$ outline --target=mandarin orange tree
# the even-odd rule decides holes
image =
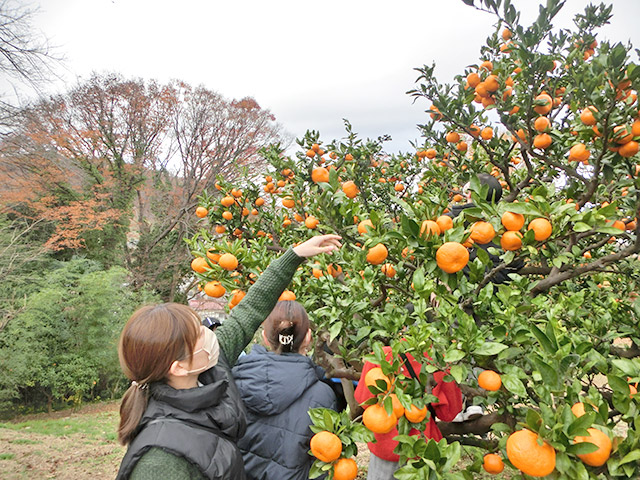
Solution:
[[[187,241],[194,256],[202,259],[195,274],[203,285],[216,280],[229,291],[246,289],[275,255],[314,233],[338,232],[345,246],[331,258],[301,267],[290,288],[311,314],[315,331],[314,359],[333,377],[342,378],[353,425],[361,426],[360,407],[354,401],[352,380],[358,380],[365,359],[380,365],[382,373],[370,386],[377,416],[373,428],[392,417],[399,430],[397,453],[405,464],[396,474],[396,478],[474,478],[482,470],[485,453],[498,454],[508,471],[559,479],[636,478],[640,476],[639,398],[635,394],[640,376],[638,274],[640,188],[639,109],[640,68],[633,62],[631,46],[597,38],[598,29],[611,18],[611,6],[590,6],[575,18],[575,29],[553,29],[552,22],[564,2],[548,0],[533,25],[524,26],[510,0],[463,0],[478,10],[496,16],[496,31],[480,49],[480,58],[447,85],[435,78],[435,66],[420,67],[416,88],[408,93],[427,107],[421,142],[405,154],[385,154],[384,139],[360,140],[347,121],[345,139],[326,142],[313,130],[297,141],[301,151],[289,156],[277,144],[261,152],[270,167],[264,174],[234,185],[220,178],[215,188],[201,196],[200,206],[208,210],[199,233]],[[438,424],[445,438],[439,442],[408,433],[431,416],[412,415],[438,399],[431,393],[435,371],[444,371],[461,386],[468,404],[483,405],[486,415],[465,423]],[[344,443],[350,431],[362,441],[366,435],[323,411],[312,413],[316,430],[338,433]],[[401,375],[399,353],[411,353],[423,364],[417,380]],[[482,173],[496,177],[504,192],[500,202],[487,201],[487,188],[477,178]],[[232,253],[239,261],[234,270],[224,270],[216,261],[222,253]],[[594,428],[612,440],[610,451],[588,440]],[[478,376],[485,369],[496,373],[488,391],[478,385]],[[540,461],[530,462],[520,454],[534,443],[540,447]],[[475,461],[456,466],[463,448],[470,448]],[[332,472],[332,462],[317,461],[311,473]],[[578,417],[570,408],[578,401],[591,406]],[[468,182],[473,204],[460,209]],[[582,460],[598,450],[598,465]],[[392,359],[387,361],[381,346],[391,345]]]

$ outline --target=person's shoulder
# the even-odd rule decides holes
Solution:
[[[198,469],[183,457],[172,453],[157,447],[153,447],[143,454],[130,475],[130,480],[154,480],[161,478],[168,480],[193,479],[199,479],[203,478]]]

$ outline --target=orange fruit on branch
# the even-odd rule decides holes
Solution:
[[[246,296],[246,292],[243,291],[238,289],[232,292],[232,298],[230,299],[230,303],[235,306],[236,305]]]
[[[415,423],[419,423],[425,419],[427,414],[427,407],[425,406],[420,409],[413,404],[412,403],[410,409],[405,409],[404,415],[410,422]]]
[[[438,249],[436,253],[436,261],[438,266],[447,273],[455,273],[463,269],[467,264],[469,260],[469,252],[463,245],[457,242],[446,242],[440,247]]]
[[[549,147],[552,143],[552,139],[550,135],[546,133],[541,133],[543,134],[536,135],[534,138],[533,147],[541,149],[545,149]]]
[[[376,381],[380,380],[384,381],[387,387],[384,389],[385,393],[391,388],[391,382],[388,376],[385,375],[380,367],[374,367],[369,370],[365,376],[364,380],[367,387],[374,387],[379,388]]]
[[[228,207],[234,204],[235,203],[235,199],[231,196],[226,196],[222,198],[220,202],[224,207]]]
[[[592,126],[596,125],[597,121],[594,115],[598,110],[593,106],[587,106],[580,114],[580,119],[583,124],[588,126]]]
[[[353,480],[357,477],[358,471],[357,465],[356,461],[352,458],[340,458],[335,464],[333,468],[333,480]]]
[[[420,237],[426,238],[432,236],[437,236],[441,234],[440,228],[436,222],[431,220],[423,220],[420,231]]]
[[[233,215],[232,213],[228,211],[224,211],[222,215],[222,217],[226,220],[230,221],[233,217]]]
[[[493,371],[489,370],[483,370],[478,377],[478,385],[482,388],[489,391],[495,391],[499,390],[502,384],[501,378],[499,374]]]
[[[282,205],[287,208],[293,208],[295,205],[294,199],[291,197],[287,197],[282,200]]]
[[[234,254],[228,253],[224,253],[226,254],[221,255],[218,260],[218,264],[224,269],[228,271],[231,271],[236,269],[238,265],[238,261]]]
[[[198,208],[197,206],[195,213],[197,217],[201,218],[205,218],[208,214],[208,209],[204,207],[200,206]]]
[[[219,281],[210,281],[205,284],[204,289],[205,294],[211,297],[218,298],[222,297],[226,292],[225,287],[221,285]]]
[[[523,429],[513,433],[508,437],[506,445],[507,455],[510,462],[523,473],[535,477],[543,477],[550,474],[555,470],[556,458],[556,453],[554,448],[546,442],[540,446],[537,441],[537,434],[527,429]]]
[[[198,273],[203,273],[207,270],[211,268],[204,257],[197,257],[192,260],[191,265],[192,270],[193,270]]]
[[[395,277],[396,273],[397,273],[393,265],[389,263],[382,265],[381,269],[382,273],[386,275],[389,279]]]
[[[552,230],[552,226],[550,222],[545,218],[536,218],[529,223],[528,230],[534,230],[535,240],[538,241],[543,241],[547,239],[551,236]]]
[[[471,233],[470,237],[475,243],[482,244],[486,244],[491,242],[495,236],[495,231],[491,223],[483,221],[479,221],[474,223],[471,227]]]
[[[397,419],[398,419],[404,415],[405,409],[401,403],[400,402],[396,394],[394,393],[393,393],[389,395],[392,400],[393,413],[394,413]]]
[[[580,443],[587,442],[595,445],[599,448],[591,453],[579,454],[577,455],[586,465],[597,467],[604,465],[606,463],[610,456],[612,448],[612,443],[608,435],[601,431],[595,428],[588,428],[587,431],[590,434],[586,436],[577,436],[573,439],[575,443]]]
[[[329,172],[326,168],[322,167],[319,167],[312,170],[312,174],[311,177],[313,182],[316,183],[325,182],[329,182]]]
[[[547,93],[542,93],[535,98],[535,105],[533,109],[537,113],[541,115],[545,115],[550,112],[553,104],[553,99]]]
[[[551,126],[551,122],[548,118],[544,116],[537,117],[534,123],[534,128],[539,132],[545,132],[549,130]]]
[[[310,229],[314,229],[318,226],[319,222],[319,220],[313,216],[308,216],[305,220],[305,226]]]
[[[329,463],[338,459],[342,452],[342,443],[339,437],[333,433],[325,430],[317,433],[311,438],[310,445],[310,449],[313,456],[324,462]]]
[[[569,155],[569,160],[574,160],[584,162],[588,160],[590,156],[590,152],[583,143],[578,143],[580,144],[573,145],[570,150]]]
[[[347,181],[342,184],[342,189],[345,194],[348,198],[352,199],[356,197],[358,193],[358,189],[356,184],[352,181]]]
[[[332,277],[337,278],[342,272],[343,271],[341,266],[339,265],[335,265],[335,267],[333,263],[327,266],[327,271]]]
[[[378,265],[384,262],[388,255],[388,251],[385,245],[384,246],[381,242],[370,249],[367,254],[366,259],[370,264],[374,265]]]
[[[363,235],[367,232],[367,228],[373,229],[375,228],[372,223],[373,222],[369,219],[365,219],[359,223],[357,229],[360,234]]]
[[[506,211],[501,218],[501,222],[505,228],[509,231],[517,231],[521,230],[525,222],[525,217],[521,214]]]
[[[522,234],[518,231],[506,231],[502,236],[500,242],[502,249],[506,251],[516,251],[522,247]]]
[[[289,290],[284,290],[278,299],[278,301],[295,301],[296,297],[295,293]]]
[[[487,472],[491,474],[496,474],[501,473],[504,469],[504,464],[502,459],[499,455],[492,453],[486,454],[483,458],[483,469]]]
[[[460,141],[460,135],[456,132],[452,131],[446,134],[446,141],[450,143],[456,143]]]
[[[383,406],[379,404],[374,404],[365,409],[362,419],[365,426],[367,428],[372,432],[382,434],[390,432],[397,424],[397,419],[394,413],[388,414]]]
[[[633,156],[637,154],[640,149],[638,142],[632,140],[621,146],[618,152],[622,157],[628,158]]]
[[[453,228],[453,220],[450,216],[446,215],[442,215],[436,219],[436,223],[440,229],[440,232],[443,233],[448,230],[452,228]]]

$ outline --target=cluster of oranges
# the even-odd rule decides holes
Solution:
[[[342,457],[343,449],[343,444],[339,437],[333,433],[325,430],[317,433],[311,438],[310,444],[310,448],[312,455],[322,462],[333,464],[332,468],[333,480],[354,480],[357,476],[358,470],[356,461],[352,458],[348,458]]]

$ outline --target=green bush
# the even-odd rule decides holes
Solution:
[[[126,320],[140,304],[158,300],[144,290],[135,293],[127,284],[127,270],[115,266],[105,271],[98,262],[78,258],[70,261],[57,263],[55,268],[41,274],[47,280],[44,286],[26,296],[25,306],[0,333],[0,362],[3,366],[3,375],[0,379],[0,414],[10,415],[22,410],[40,409],[45,405],[50,409],[70,403],[76,405],[87,399],[111,398],[119,394],[125,383],[120,371],[117,355],[117,339]]]

